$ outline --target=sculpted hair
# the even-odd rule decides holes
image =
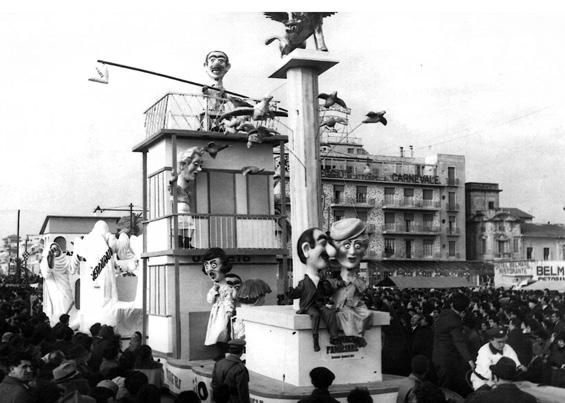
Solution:
[[[219,53],[223,54],[226,60],[226,64],[229,64],[229,58],[227,54],[223,51],[219,50],[212,50],[206,54],[204,64],[207,65],[208,63],[208,57],[213,53]]]
[[[301,235],[298,240],[297,243],[297,250],[298,256],[301,262],[305,264],[307,259],[302,250],[302,244],[306,242],[308,243],[311,248],[314,248],[316,244],[316,240],[315,240],[313,235],[316,228],[314,227],[312,228],[306,229]]]

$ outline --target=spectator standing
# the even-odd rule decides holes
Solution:
[[[311,384],[315,387],[310,396],[300,400],[298,403],[339,403],[336,399],[331,396],[328,390],[335,378],[335,376],[332,371],[324,367],[316,367],[310,371]]]
[[[28,383],[33,379],[33,370],[30,355],[23,353],[18,353],[10,357],[8,364],[8,373],[4,378],[0,384],[0,396],[3,403],[30,403],[35,402]]]
[[[463,331],[461,317],[469,303],[469,298],[462,294],[456,294],[451,298],[450,309],[444,309],[439,315],[434,323],[434,339],[433,362],[440,386],[451,390],[465,397],[471,390],[464,379],[469,368],[474,369],[475,365],[469,352]]]
[[[233,339],[228,342],[228,353],[226,357],[216,362],[213,369],[211,385],[214,391],[224,385],[228,386],[230,393],[230,398],[229,402],[234,403],[250,403],[248,383],[249,383],[249,374],[247,369],[241,359],[245,345],[245,341],[240,339]]]

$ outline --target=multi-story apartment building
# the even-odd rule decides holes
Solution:
[[[565,228],[562,224],[540,223],[533,223],[533,216],[517,208],[499,206],[499,193],[502,191],[496,183],[484,183],[470,182],[465,184],[466,213],[467,221],[466,229],[467,235],[467,257],[472,260],[487,261],[520,260],[565,260]]]

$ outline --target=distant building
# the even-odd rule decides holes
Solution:
[[[57,236],[63,236],[67,242],[67,249],[72,251],[72,243],[73,239],[90,233],[97,221],[102,220],[108,224],[111,232],[116,233],[118,229],[118,222],[121,217],[111,216],[61,216],[47,215],[39,232],[42,237],[44,245],[49,245]]]
[[[488,261],[511,260],[565,260],[565,226],[561,224],[551,224],[533,223],[533,216],[517,208],[499,206],[499,193],[502,191],[496,183],[488,183],[470,182],[465,185],[467,228],[467,257],[471,260]]]

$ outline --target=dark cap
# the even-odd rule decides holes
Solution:
[[[330,236],[333,240],[337,241],[341,241],[347,239],[355,238],[363,234],[366,228],[364,222],[357,218],[346,218],[335,222],[331,225]]]
[[[486,333],[490,340],[491,339],[498,339],[506,337],[507,334],[505,328],[495,327],[495,328],[488,329]]]
[[[240,353],[244,351],[244,348],[246,344],[245,340],[239,339],[233,339],[229,341],[228,342],[228,351],[231,353]]]
[[[327,368],[323,367],[316,367],[310,371],[310,375],[312,384],[317,388],[327,388],[331,385],[335,378],[334,373]]]
[[[517,371],[516,363],[510,358],[506,357],[501,357],[499,361],[494,365],[490,365],[491,372],[498,377],[505,380],[512,380],[516,377]]]

